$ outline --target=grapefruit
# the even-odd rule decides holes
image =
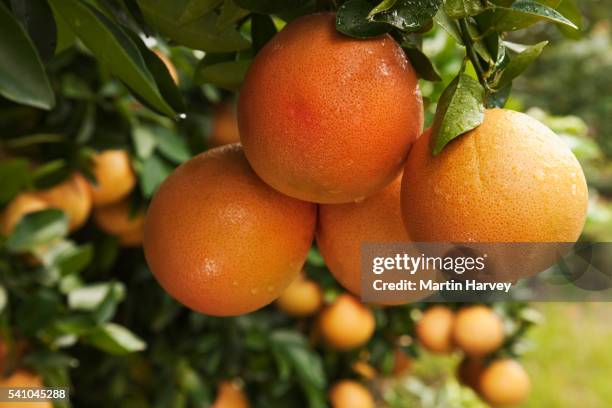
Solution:
[[[341,295],[330,305],[325,308],[319,316],[319,328],[322,336],[328,345],[340,351],[345,351],[357,348],[367,343],[373,334],[375,329],[375,320],[373,312],[352,295],[346,293]]]
[[[480,376],[479,387],[479,391],[485,400],[494,406],[508,406],[520,404],[526,399],[530,391],[531,387],[529,376],[523,367],[517,361],[510,359],[501,359],[495,361],[485,368]]]
[[[452,337],[453,327],[455,319],[454,313],[449,307],[439,305],[431,307],[424,311],[422,316],[416,325],[416,336],[423,347],[432,352],[437,353],[450,353],[454,348]]]
[[[292,197],[318,203],[342,203],[359,200],[373,194],[395,179],[400,172],[411,144],[422,131],[423,119],[423,106],[415,72],[398,44],[388,34],[362,41],[339,34],[335,27],[335,15],[330,12],[300,17],[292,21],[259,52],[247,71],[238,102],[238,120],[241,138],[247,158],[255,171],[267,184]]]
[[[74,231],[82,226],[87,220],[90,214],[92,206],[92,199],[87,180],[77,171],[64,181],[48,189],[39,191],[36,194],[51,207],[62,210],[67,216],[69,220],[69,227],[70,231]]]
[[[48,209],[49,205],[36,194],[28,192],[24,192],[17,195],[5,208],[0,219],[0,229],[3,235],[8,236],[23,217],[27,214]]]
[[[329,392],[329,396],[332,408],[374,408],[375,404],[374,399],[370,391],[363,385],[357,381],[349,380],[341,380],[332,387]]]
[[[236,144],[212,149],[191,159],[179,167],[162,183],[148,210],[145,224],[144,245],[146,258],[153,273],[162,287],[177,300],[194,310],[210,315],[223,316],[239,315],[259,309],[276,299],[295,278],[301,269],[313,239],[316,217],[316,207],[312,204],[300,201],[278,193],[259,179],[246,161],[241,146]]]
[[[323,299],[322,290],[316,282],[300,274],[283,292],[280,297],[276,300],[276,306],[288,315],[296,317],[304,317],[309,316],[317,312],[322,305]]]
[[[431,132],[427,132],[414,145],[407,160],[404,172],[401,199],[404,222],[409,235],[416,242],[574,242],[580,234],[585,220],[588,201],[588,193],[584,175],[579,163],[571,151],[557,135],[544,125],[526,114],[502,109],[488,109],[485,114],[482,125],[452,141],[438,156],[433,157],[430,147]]]
[[[127,196],[133,189],[136,183],[136,177],[130,164],[130,158],[126,151],[122,150],[105,150],[94,155],[92,170],[97,183],[90,183],[90,188],[94,206],[101,206],[116,202]]]
[[[222,102],[214,107],[212,121],[212,130],[209,139],[209,143],[213,146],[218,146],[240,142],[240,137],[237,120],[236,109],[233,103],[229,102]]]
[[[463,308],[458,311],[456,315],[452,333],[455,344],[471,357],[482,357],[496,350],[503,344],[504,338],[504,329],[502,319],[488,307],[481,305],[476,305]]]

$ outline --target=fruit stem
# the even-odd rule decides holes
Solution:
[[[481,62],[477,54],[473,44],[474,39],[470,36],[467,20],[464,18],[458,20],[460,33],[466,49],[466,54],[472,63],[476,71],[479,81],[486,91],[490,91],[490,88],[486,80],[485,71],[482,66]]]

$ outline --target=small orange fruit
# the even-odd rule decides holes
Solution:
[[[314,281],[300,274],[283,292],[279,298],[275,302],[277,307],[284,312],[291,316],[300,317],[310,316],[318,311],[322,305],[323,301],[323,295],[320,286]]]
[[[41,377],[28,371],[22,369],[18,369],[8,376],[9,377],[0,378],[0,388],[39,388],[44,387],[44,385]],[[0,408],[53,408],[53,403],[46,401],[44,402],[20,402],[16,404],[15,402],[0,402]]]
[[[116,202],[127,196],[133,189],[136,183],[136,177],[133,171],[130,163],[130,159],[126,151],[122,150],[106,150],[93,155],[93,166],[92,170],[96,179],[96,183],[90,183],[90,188],[94,206],[101,206]]]
[[[362,199],[373,194],[394,180],[400,172],[412,143],[422,131],[423,121],[422,101],[415,72],[401,48],[389,34],[367,39],[354,39],[339,33],[335,27],[335,13],[321,13],[301,17],[291,21],[259,52],[250,66],[241,89],[238,105],[238,124],[246,156],[256,173],[268,184],[287,195],[303,200],[320,203],[344,203]]]
[[[212,149],[195,157],[178,167],[161,185],[148,210],[145,225],[144,245],[146,260],[161,286],[171,295],[186,306],[205,314],[220,316],[240,315],[261,308],[276,299],[295,278],[302,268],[313,238],[316,219],[316,206],[281,194],[268,186],[255,175],[245,158],[241,146],[234,144]]]
[[[240,136],[238,126],[235,106],[230,102],[222,102],[214,107],[212,121],[212,131],[209,137],[209,143],[213,146],[218,146],[240,142]]]
[[[211,407],[212,408],[249,408],[250,404],[244,392],[235,383],[228,381],[224,381],[219,384],[216,398]]]
[[[480,376],[479,387],[480,393],[487,402],[494,406],[508,406],[520,404],[526,400],[531,388],[531,384],[529,376],[523,367],[517,361],[510,359],[501,359],[495,361],[485,368]]]
[[[4,210],[0,218],[1,234],[8,236],[23,217],[27,214],[48,209],[49,205],[35,194],[29,192],[25,192],[17,195],[7,206]]]
[[[480,305],[466,307],[459,310],[456,315],[452,334],[455,344],[471,357],[482,357],[498,349],[502,344],[504,340],[504,329],[502,319],[488,307]]]
[[[321,313],[319,317],[319,326],[321,333],[327,344],[336,349],[343,351],[354,349],[367,343],[373,334],[375,329],[375,320],[374,315],[371,310],[352,295],[346,293],[341,295],[330,305],[325,308]]]
[[[69,230],[74,231],[83,225],[87,220],[90,214],[92,206],[92,198],[87,180],[80,174],[80,173],[76,172],[64,181],[48,189],[37,192],[38,197],[49,204],[50,208],[56,208],[61,210],[68,216],[69,222]]]
[[[454,313],[449,307],[437,305],[429,308],[424,312],[421,318],[417,323],[416,328],[416,334],[419,341],[427,350],[436,353],[448,353],[452,351],[454,347],[452,339],[452,334],[455,317]]]
[[[118,235],[119,245],[125,247],[141,247],[144,239],[144,234],[143,227],[134,231],[131,231],[124,233]]]
[[[332,408],[375,408],[375,402],[371,393],[365,386],[358,382],[350,380],[341,380],[332,387],[329,392],[329,396]]]
[[[99,207],[94,210],[94,220],[97,226],[102,230],[113,235],[121,235],[141,233],[143,228],[145,216],[145,211],[141,208],[134,212],[132,208],[131,200],[125,198],[124,200],[111,204],[105,206]]]

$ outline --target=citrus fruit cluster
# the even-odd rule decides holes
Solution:
[[[359,251],[361,242],[435,241],[475,242],[575,242],[585,221],[588,193],[582,169],[570,150],[550,129],[527,115],[503,109],[486,110],[483,124],[450,143],[437,157],[430,152],[431,131],[423,133],[423,107],[415,72],[399,45],[388,34],[362,41],[343,36],[335,30],[333,13],[321,13],[295,19],[265,45],[251,64],[241,89],[237,112],[241,143],[215,148],[187,161],[165,180],[151,203],[146,219],[144,247],[148,264],[162,287],[180,302],[201,313],[220,316],[237,315],[254,311],[277,299],[300,272],[314,236],[331,272],[348,291],[360,294]]]
[[[494,406],[506,406],[518,404],[524,401],[528,395],[531,387],[529,376],[520,363],[513,359],[497,356],[496,352],[504,343],[506,336],[502,318],[486,305],[474,305],[463,307],[456,312],[445,306],[437,305],[429,308],[424,312],[416,327],[416,335],[419,342],[424,348],[434,353],[449,353],[458,349],[465,355],[456,373],[460,381],[471,388]]]

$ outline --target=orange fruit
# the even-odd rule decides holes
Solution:
[[[0,378],[0,388],[23,388],[27,387],[32,388],[39,388],[44,387],[44,385],[41,377],[28,371],[22,369],[18,369],[9,376],[7,377]],[[22,402],[16,403],[13,401],[9,402],[0,402],[0,408],[13,408],[17,407],[22,408],[53,408],[53,404],[49,401],[41,402]]]
[[[422,316],[416,325],[416,334],[419,341],[423,347],[432,352],[437,353],[450,353],[454,348],[452,338],[452,334],[455,317],[454,312],[448,307],[439,305],[431,307],[424,311]]]
[[[316,219],[316,207],[312,204],[299,201],[278,193],[260,180],[248,165],[240,145],[234,144],[213,149],[193,158],[179,167],[163,182],[149,207],[145,224],[144,247],[149,266],[163,288],[178,301],[195,310],[209,315],[226,316],[243,314],[259,309],[276,299],[298,274],[302,267],[313,238]]]
[[[373,334],[375,329],[375,320],[373,312],[356,298],[349,294],[342,294],[330,305],[325,308],[319,316],[319,327],[321,334],[328,345],[338,350],[345,351],[357,348],[367,343]]]
[[[309,316],[317,312],[323,304],[323,295],[320,286],[314,281],[300,274],[296,278],[282,293],[275,303],[278,308],[289,315],[297,317],[304,317]]]
[[[452,333],[455,344],[460,348],[468,355],[474,357],[482,357],[496,350],[503,344],[504,338],[504,329],[502,319],[488,307],[481,305],[476,305],[463,308],[458,311],[456,315]]]
[[[27,214],[48,209],[49,205],[35,194],[28,192],[24,192],[17,195],[5,208],[0,219],[0,229],[3,235],[8,236],[23,217]]]
[[[514,360],[510,359],[501,359],[495,361],[485,368],[480,376],[479,387],[480,392],[483,398],[493,406],[509,406],[519,404],[526,400],[531,388],[529,376],[521,364]]]
[[[292,197],[319,203],[341,203],[359,200],[371,195],[395,179],[400,172],[411,144],[422,131],[423,119],[422,101],[415,72],[399,46],[388,34],[361,41],[340,34],[335,27],[335,15],[330,12],[300,17],[287,24],[257,55],[250,66],[241,89],[238,105],[238,122],[246,156],[256,173],[272,187]]]
[[[329,392],[329,396],[332,408],[375,408],[375,402],[371,393],[365,386],[358,382],[350,380],[341,380],[332,387]]]
[[[229,381],[224,381],[219,384],[217,393],[217,397],[211,407],[212,408],[248,408],[250,405],[246,396],[242,390],[235,384]]]
[[[177,71],[176,68],[168,56],[163,53],[162,51],[158,50],[152,50],[164,64],[167,68],[168,72],[175,83],[175,84],[179,85],[180,79]]]
[[[403,351],[398,347],[394,352],[394,364],[392,374],[396,376],[404,375],[411,370],[412,364],[412,359]]]
[[[38,197],[48,203],[50,207],[60,209],[68,216],[69,222],[69,230],[74,231],[83,225],[87,220],[90,214],[92,206],[92,198],[87,180],[79,173],[75,172],[68,178],[64,181],[48,189],[37,192]]]
[[[102,230],[112,235],[121,235],[142,233],[142,229],[144,224],[145,212],[142,208],[134,212],[132,208],[131,200],[125,198],[124,200],[104,206],[98,207],[94,210],[94,220],[97,226]]]
[[[320,205],[316,236],[317,245],[331,273],[342,286],[357,296],[361,296],[361,245],[365,242],[408,242],[409,238],[402,222],[400,206],[401,176],[395,179],[391,184],[360,202],[354,203]],[[410,300],[415,301],[428,294],[419,291],[410,292]]]
[[[116,202],[127,196],[133,189],[136,183],[136,177],[132,169],[129,156],[126,151],[120,150],[105,150],[94,155],[92,170],[97,183],[90,183],[90,188],[94,206],[101,206]]]
[[[526,114],[502,109],[486,110],[483,124],[454,140],[436,157],[431,154],[429,131],[414,144],[407,160],[404,172],[401,200],[403,217],[408,233],[415,242],[574,242],[580,234],[585,220],[588,201],[588,192],[583,172],[578,161],[563,141],[544,125]]]
[[[234,104],[230,102],[223,102],[213,107],[212,127],[212,131],[209,137],[209,143],[213,146],[218,146],[240,142],[240,136],[238,126],[236,111]]]
[[[474,391],[479,392],[479,383],[481,375],[485,367],[482,360],[475,358],[470,358],[468,357],[463,359],[457,368],[457,377],[460,382],[465,385],[473,389]]]
[[[134,231],[130,231],[118,235],[119,244],[124,247],[141,247],[144,239],[144,235],[143,228],[140,228]]]

